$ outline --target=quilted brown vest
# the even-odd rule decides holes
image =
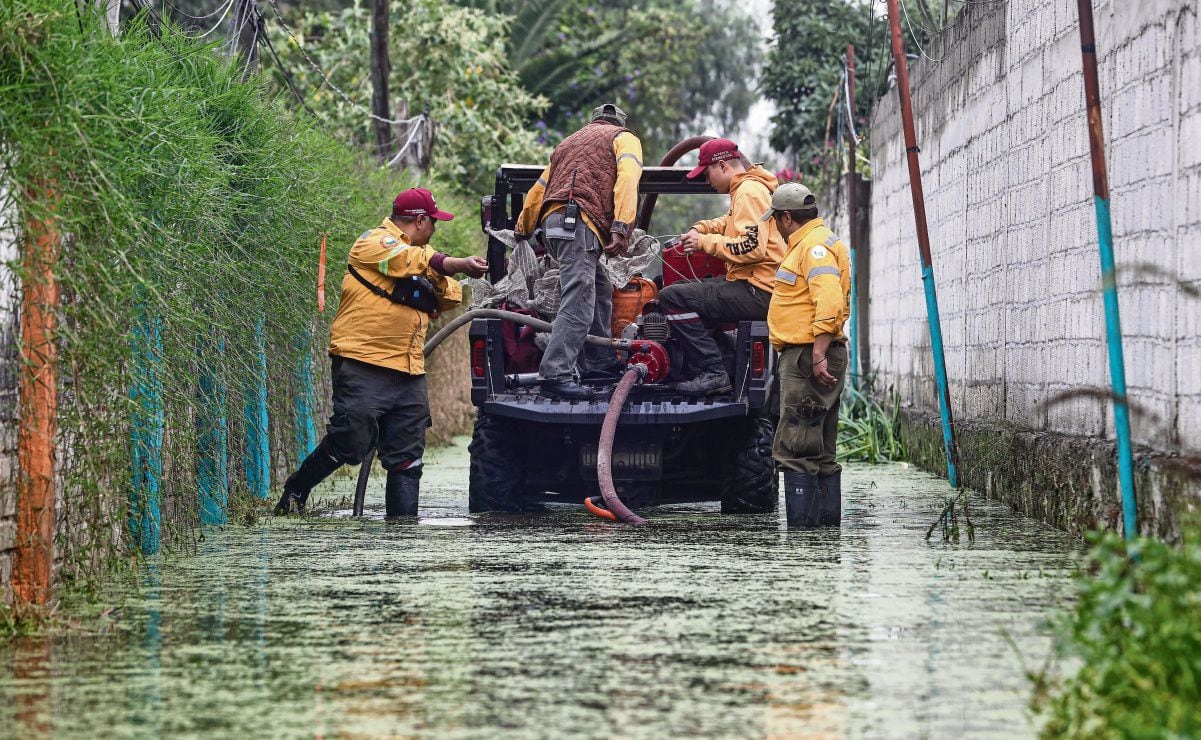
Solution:
[[[627,129],[603,122],[593,122],[567,137],[553,152],[550,162],[550,178],[544,198],[544,210],[549,204],[566,202],[573,191],[572,182],[574,172],[574,198],[599,233],[602,239],[607,239],[614,217],[613,191],[617,178],[617,168],[613,151],[613,140]]]

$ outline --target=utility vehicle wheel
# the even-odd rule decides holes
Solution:
[[[499,419],[478,413],[469,447],[470,461],[469,486],[469,512],[476,513],[495,511],[508,512],[520,512],[524,510],[523,473],[512,438],[510,425]]]
[[[778,484],[776,463],[771,453],[775,426],[769,417],[761,417],[753,420],[749,426],[741,449],[739,449],[723,482],[721,501],[722,512],[728,514],[767,513],[775,511],[778,505]]]

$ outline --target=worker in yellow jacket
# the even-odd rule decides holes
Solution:
[[[763,225],[759,220],[778,185],[776,177],[760,166],[752,164],[729,139],[713,139],[700,146],[699,165],[686,176],[691,179],[704,175],[716,192],[730,195],[730,213],[715,219],[698,221],[679,241],[686,252],[703,251],[722,260],[726,267],[726,276],[694,282],[678,282],[668,286],[659,294],[659,302],[672,329],[686,353],[685,366],[694,370],[692,379],[679,383],[676,388],[687,395],[706,395],[729,392],[732,384],[721,353],[713,337],[717,323],[765,319],[772,294],[775,271],[784,254],[784,242],[773,221]]]
[[[391,216],[361,235],[350,250],[338,310],[331,327],[329,351],[332,362],[333,409],[324,438],[287,480],[275,514],[303,511],[312,488],[344,464],[359,464],[373,446],[379,450],[379,460],[387,472],[385,503],[387,517],[416,516],[426,429],[431,425],[422,346],[431,316],[458,305],[462,297],[461,285],[448,277],[460,272],[479,278],[487,271],[487,263],[479,257],[455,258],[427,247],[438,221],[453,219],[453,214],[438,209],[430,191],[418,188],[401,192],[394,201]]]
[[[775,276],[775,287],[767,318],[771,342],[780,355],[778,360],[782,414],[774,438],[773,455],[784,470],[786,512],[789,526],[838,525],[841,519],[841,467],[836,461],[839,402],[848,367],[848,353],[843,328],[849,315],[850,267],[848,247],[819,219],[816,199],[804,185],[788,182],[774,193],[770,208],[761,216],[764,222],[774,222],[787,241],[788,251]]]

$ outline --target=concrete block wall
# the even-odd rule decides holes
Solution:
[[[930,58],[911,63],[912,91],[954,412],[962,419],[1002,422],[1022,429],[1112,439],[1112,413],[1106,398],[1108,374],[1076,8],[1072,0],[1011,0],[969,5],[942,38],[926,51]],[[1161,452],[1201,453],[1201,138],[1201,41],[1197,0],[1156,0],[1133,4],[1103,0],[1096,5],[1097,40],[1127,367],[1136,442]],[[872,124],[873,187],[871,215],[870,336],[873,368],[918,410],[937,409],[898,99],[892,91],[879,103]]]
[[[16,530],[17,431],[18,336],[17,307],[19,285],[11,266],[18,258],[14,218],[4,186],[0,182],[0,600],[7,604],[11,604],[12,561]]]

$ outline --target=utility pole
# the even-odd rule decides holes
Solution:
[[[388,162],[393,144],[391,126],[389,122],[388,83],[390,75],[390,65],[388,53],[388,0],[372,0],[371,69],[373,88],[372,106],[378,158],[384,162]]]
[[[857,232],[857,221],[856,132],[854,118],[856,110],[854,92],[855,52],[853,45],[848,45],[846,54],[847,96],[847,114],[849,119],[847,129],[847,155],[848,225],[850,244],[851,282],[850,315],[850,378],[853,389],[859,387],[860,368],[858,292],[859,287],[856,275],[857,250],[859,243]]]
[[[1092,0],[1078,0],[1079,21],[1094,195],[1094,202],[1098,234],[1108,357],[1117,444],[1119,481],[1123,511],[1124,536],[1129,541],[1138,535],[1137,508],[1134,484],[1128,401],[1116,277],[1109,193],[1097,64]]]
[[[920,255],[924,290],[942,427],[948,479],[952,488],[959,488],[957,468],[958,458],[945,362],[945,355],[932,261],[924,199],[912,107],[906,56],[900,25],[900,13],[898,0],[887,0],[889,22],[891,30],[891,47],[896,73],[914,212],[916,231]]]

